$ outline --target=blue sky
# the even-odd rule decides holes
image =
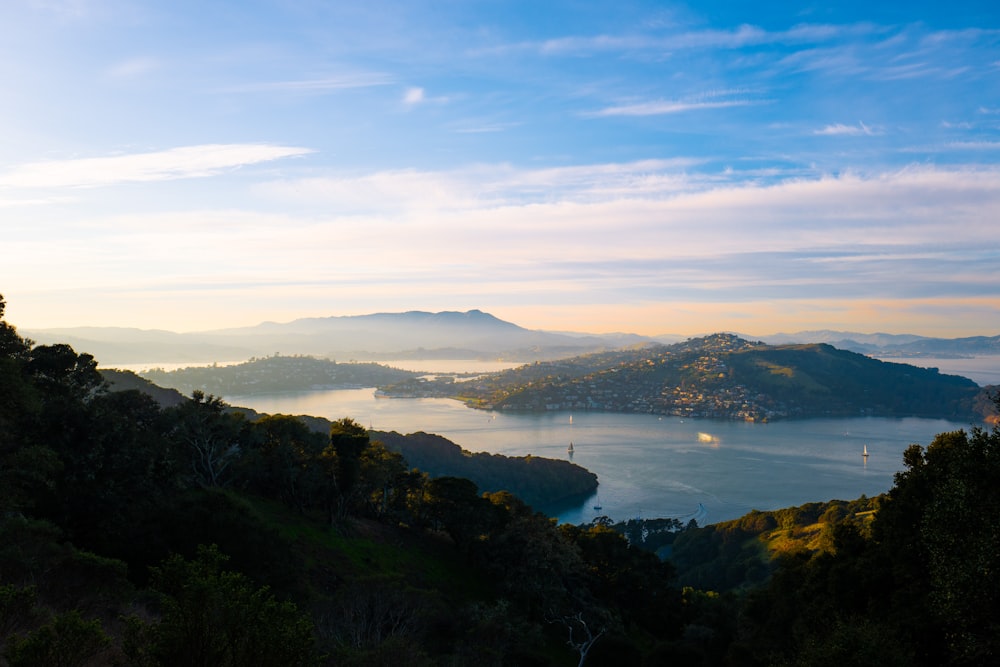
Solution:
[[[8,302],[7,319],[23,328],[108,325],[189,331],[306,317],[411,310],[483,310],[532,329],[691,335],[727,330],[759,335],[819,328],[948,336],[1000,334],[1000,12],[990,3],[497,2],[487,1],[330,2],[317,0],[20,0],[0,5],[0,221],[0,291]]]

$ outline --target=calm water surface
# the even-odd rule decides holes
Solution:
[[[910,443],[929,444],[935,434],[971,426],[945,420],[864,418],[788,421],[763,424],[610,413],[567,413],[514,414],[473,410],[452,399],[375,399],[372,388],[287,394],[225,397],[228,402],[267,413],[306,414],[336,419],[350,417],[371,429],[409,433],[423,431],[439,434],[470,451],[569,459],[567,445],[574,443],[573,461],[598,474],[600,485],[597,495],[578,507],[557,513],[562,522],[583,523],[602,513],[616,520],[659,517],[696,518],[701,525],[739,517],[752,509],[767,510],[833,499],[849,499],[886,492],[892,485],[894,473],[902,468],[902,453]],[[861,454],[866,444],[870,455],[866,461]]]
[[[878,357],[886,361],[896,363],[903,363],[926,368],[938,368],[942,374],[957,375],[969,378],[981,386],[994,385],[1000,385],[1000,355],[984,355],[971,357],[953,358],[934,358],[930,357],[900,358]]]

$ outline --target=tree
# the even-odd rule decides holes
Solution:
[[[588,586],[598,600],[613,610],[627,630],[635,628],[662,638],[679,636],[681,628],[681,604],[680,591],[673,585],[674,569],[670,563],[661,560],[654,554],[629,544],[620,533],[601,523],[596,523],[590,526],[560,526],[561,533],[578,548],[588,572]]]
[[[35,667],[41,665],[48,667],[75,667],[88,664],[110,664],[108,650],[111,642],[97,620],[84,620],[76,610],[57,615],[51,622],[30,633],[22,639],[14,638],[5,652],[9,667]]]
[[[41,611],[37,606],[37,589],[34,585],[24,586],[17,586],[12,584],[0,585],[0,648],[10,636],[16,633],[21,633],[29,629],[41,615]]]
[[[337,594],[330,611],[324,618],[320,628],[343,654],[373,649],[389,641],[415,642],[425,633],[439,602],[433,594],[417,589],[401,578],[380,576],[359,578],[347,583]]]
[[[535,611],[540,616],[557,618],[576,613],[582,607],[590,604],[591,595],[586,585],[587,581],[586,567],[578,548],[557,529],[555,520],[535,511],[507,491],[484,495],[498,514],[485,541],[479,550],[486,562],[487,569],[496,576],[501,591],[515,602]]]
[[[300,418],[286,415],[268,415],[254,422],[252,426],[253,435],[240,463],[241,475],[248,489],[263,496],[279,500],[303,514],[310,506],[319,506],[324,482],[318,459],[328,440],[323,435],[310,430]]]
[[[39,405],[33,387],[24,376],[23,367],[31,347],[31,342],[19,337],[15,328],[2,319],[6,303],[0,294],[0,456],[13,447],[12,437],[16,428],[23,424],[25,416],[37,412]]]
[[[20,512],[34,505],[39,495],[52,487],[60,463],[52,450],[39,444],[37,433],[42,405],[40,395],[23,370],[31,344],[18,336],[14,328],[2,320],[5,303],[0,294],[0,518],[11,512]]]
[[[97,362],[93,356],[85,353],[77,354],[71,346],[65,344],[38,345],[30,350],[25,368],[26,372],[39,384],[53,394],[67,394],[83,399],[91,397],[105,383],[97,367]]]
[[[133,662],[159,665],[185,665],[191,667],[270,667],[274,665],[298,666],[316,664],[312,623],[291,602],[279,602],[266,587],[256,589],[243,575],[223,570],[227,559],[215,546],[199,547],[197,558],[189,561],[175,555],[153,570],[152,587],[161,594],[162,615],[158,623],[148,624],[133,616],[130,622],[131,641],[126,644]]]
[[[3,318],[5,313],[6,303],[2,294],[0,294],[0,359],[5,358],[21,358],[25,357],[31,348],[32,342],[18,335],[15,327],[6,322]]]
[[[373,441],[361,454],[361,494],[369,512],[376,516],[382,517],[392,508],[399,508],[405,506],[405,496],[409,480],[404,459],[401,454],[390,451],[379,441]],[[393,496],[399,491],[404,495],[401,499]]]
[[[71,539],[93,550],[115,552],[131,538],[130,528],[146,520],[150,512],[177,490],[179,469],[178,452],[164,435],[166,428],[160,406],[148,395],[133,390],[120,392],[102,392],[91,400],[77,420],[71,441],[60,445],[58,453],[62,468],[58,478],[58,491],[49,503],[49,516],[67,530]]]
[[[433,529],[446,532],[460,549],[467,552],[477,538],[489,531],[492,506],[481,497],[475,484],[467,479],[455,477],[438,477],[427,481],[424,485],[422,504],[422,515]]]
[[[56,453],[50,448],[37,445],[20,446],[11,446],[0,449],[0,517],[19,514],[35,507],[41,500],[52,496],[56,486],[56,478],[63,467]]]
[[[333,423],[330,430],[330,443],[320,456],[326,470],[328,479],[331,483],[331,495],[327,504],[328,516],[331,523],[346,518],[354,501],[358,498],[361,480],[362,454],[370,443],[368,432],[365,428],[350,418],[344,418]]]
[[[936,636],[950,659],[967,663],[989,662],[1000,656],[1000,622],[993,611],[1000,607],[1000,486],[1000,426],[988,431],[978,427],[971,430],[939,434],[927,448],[912,445],[903,456],[907,469],[897,475],[896,484],[874,521],[873,534],[894,561],[897,580],[909,598],[924,601],[922,608],[931,613],[920,619],[922,640]]]
[[[795,552],[782,559],[767,588],[750,594],[740,617],[740,633],[759,658],[791,664],[979,665],[996,663],[1000,652],[1000,623],[996,615],[1000,602],[1000,427],[988,431],[978,428],[938,434],[928,446],[911,445],[903,455],[905,469],[896,475],[894,487],[879,501],[870,532],[850,520],[837,523],[830,532],[831,548],[817,553]]]
[[[191,470],[196,483],[204,487],[226,486],[230,477],[230,467],[239,456],[246,421],[241,414],[226,412],[227,405],[221,398],[195,391],[191,400],[167,411],[174,424],[171,437],[188,451]]]
[[[578,667],[583,667],[589,652],[594,645],[607,631],[607,627],[602,627],[595,632],[584,618],[582,612],[578,612],[574,615],[565,616],[552,620],[552,622],[560,622],[568,630],[568,638],[567,643],[579,656]]]

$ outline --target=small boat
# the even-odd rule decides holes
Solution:
[[[572,442],[570,442],[567,448],[567,452],[571,454],[574,452],[574,446]]]

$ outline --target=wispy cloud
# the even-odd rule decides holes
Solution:
[[[866,25],[838,26],[824,24],[800,24],[786,30],[771,31],[749,24],[744,24],[732,30],[716,30],[692,31],[671,36],[665,39],[666,44],[675,48],[714,48],[735,49],[751,46],[773,44],[788,44],[821,43],[840,38],[847,35],[870,32],[872,28]]]
[[[846,79],[861,79],[883,82],[905,82],[921,79],[952,80],[962,77],[981,77],[991,75],[981,65],[983,53],[995,53],[995,31],[972,30],[964,31],[928,31],[919,23],[903,26],[868,26],[874,41],[863,34],[843,33],[825,42],[808,43],[806,47],[784,54],[774,61],[777,69],[800,74],[819,72]]]
[[[940,169],[913,167],[886,173],[770,179],[769,184],[735,174],[713,178],[689,175],[690,161],[648,161],[545,169],[518,169],[508,165],[481,165],[453,171],[385,171],[346,178],[330,177],[269,184],[260,194],[364,222],[358,229],[383,226],[392,229],[404,263],[406,253],[423,258],[439,252],[420,239],[456,235],[440,252],[475,258],[484,246],[501,255],[505,246],[528,262],[544,262],[549,244],[560,244],[565,258],[592,261],[609,253],[635,257],[712,256],[744,250],[799,250],[868,246],[940,249],[941,220],[948,220],[948,241],[974,248],[988,231],[1000,202],[995,186],[997,169]],[[405,228],[417,234],[404,243],[400,235]]]
[[[566,36],[533,42],[522,42],[484,49],[478,52],[490,52],[535,51],[543,55],[575,55],[605,52],[624,52],[647,51],[670,52],[682,50],[713,49],[738,49],[746,47],[774,44],[799,44],[822,43],[850,36],[865,35],[878,29],[869,24],[841,26],[825,24],[800,24],[786,30],[772,31],[750,24],[744,24],[728,30],[663,31],[617,35],[611,34]]]
[[[0,103],[6,135],[0,147],[0,282],[36,297],[39,284],[53,289],[128,285],[151,318],[189,316],[192,291],[217,295],[199,314],[220,318],[236,302],[255,319],[306,307],[333,315],[348,298],[363,312],[394,307],[388,301],[406,292],[405,308],[492,307],[498,298],[556,312],[563,296],[577,298],[581,313],[608,319],[599,306],[643,300],[669,325],[670,298],[683,290],[687,306],[725,301],[747,314],[770,300],[769,318],[794,296],[803,302],[900,294],[990,294],[995,308],[1000,292],[993,227],[1000,214],[1000,102],[995,94],[1000,32],[938,28],[991,25],[982,12],[957,8],[944,14],[900,8],[893,24],[868,22],[875,15],[853,7],[799,14],[784,7],[728,7],[723,13],[644,0],[627,10],[579,9],[574,2],[541,3],[532,20],[457,2],[432,12],[410,6],[389,13],[337,3],[263,2],[229,12],[192,12],[186,3],[140,3],[117,0],[0,0],[0,42],[9,94]],[[91,322],[122,306],[114,294],[86,301]],[[39,305],[43,317],[62,316],[79,298]],[[155,297],[178,285],[178,310],[171,315]],[[980,308],[965,318],[981,326]],[[330,262],[330,248],[349,248]],[[903,167],[928,161],[943,167]]]
[[[425,89],[418,87],[409,87],[404,93],[403,100],[403,104],[408,107],[416,106],[426,101]]]
[[[345,89],[360,88],[388,85],[394,83],[394,79],[389,75],[376,72],[363,72],[334,75],[314,78],[264,82],[255,82],[225,87],[224,92],[245,93],[288,92],[300,92],[304,93],[333,91]]]
[[[72,284],[100,288],[139,283],[148,291],[136,293],[135,308],[145,309],[139,294],[177,292],[177,301],[210,291],[243,303],[280,310],[308,294],[312,301],[329,305],[331,292],[355,300],[362,312],[434,303],[443,308],[484,306],[505,298],[516,304],[564,303],[578,296],[589,304],[630,302],[649,294],[650,303],[733,304],[809,302],[819,309],[830,299],[877,299],[996,294],[999,275],[992,250],[983,248],[1000,206],[996,169],[943,169],[915,166],[893,172],[782,179],[770,185],[733,179],[714,182],[687,175],[690,161],[645,161],[529,170],[499,163],[445,171],[396,170],[273,183],[265,193],[291,204],[281,214],[232,209],[102,215],[77,223],[79,231],[53,248],[35,231],[13,237],[3,268],[16,277],[43,256],[52,267],[23,289],[67,285],[60,273],[82,277]],[[337,262],[329,262],[329,247],[351,247]]]
[[[526,44],[523,46],[534,49],[545,55],[577,54],[583,52],[587,52],[643,50],[663,45],[659,40],[640,35],[623,36],[598,35],[594,36],[573,36],[549,39],[538,43]]]
[[[453,98],[443,95],[432,96],[427,94],[426,88],[413,86],[408,88],[403,92],[402,101],[403,105],[408,109],[412,109],[424,105],[441,105],[450,103]]]
[[[508,122],[486,122],[477,123],[467,123],[455,128],[455,132],[462,134],[468,134],[491,133],[502,132],[519,126],[522,123]]]
[[[811,134],[826,136],[872,136],[878,133],[871,127],[859,121],[857,125],[847,125],[838,123],[836,124],[827,125],[820,129],[814,130]]]
[[[174,148],[162,151],[113,156],[27,163],[0,174],[0,187],[29,188],[97,187],[129,182],[147,182],[211,176],[226,170],[277,159],[308,154],[313,151],[307,148],[264,144],[209,144]]]
[[[747,99],[730,99],[726,100],[708,99],[697,99],[695,100],[655,100],[637,103],[611,106],[599,110],[583,113],[587,117],[642,116],[664,115],[711,109],[746,106],[760,103],[759,102]]]
[[[943,67],[927,63],[919,62],[880,68],[872,71],[871,76],[872,80],[881,80],[885,81],[904,80],[933,77],[940,78],[952,78],[970,71],[969,66]]]
[[[683,170],[697,164],[697,160],[681,159],[655,160],[533,169],[519,169],[509,165],[471,165],[452,171],[388,170],[359,175],[318,177],[274,182],[258,186],[260,193],[303,204],[335,205],[343,213],[403,214],[407,211],[468,211],[501,206],[526,206],[531,204],[570,201],[591,203],[619,197],[654,198],[670,194],[695,191],[711,184],[714,180],[685,174]]]
[[[980,248],[993,223],[985,213],[998,207],[994,170],[942,170],[914,168],[893,173],[790,180],[771,186],[737,183],[708,186],[676,177],[672,186],[658,187],[653,197],[638,165],[594,165],[591,169],[533,170],[498,169],[497,191],[487,200],[475,198],[454,173],[378,173],[358,178],[296,185],[288,193],[311,199],[328,213],[297,222],[293,216],[251,216],[238,212],[195,212],[179,222],[172,213],[155,222],[134,220],[115,222],[108,229],[122,243],[107,248],[109,262],[130,247],[156,248],[157,261],[167,267],[179,257],[187,257],[193,267],[217,266],[222,273],[251,270],[254,279],[322,280],[354,275],[380,284],[446,282],[469,287],[455,275],[488,276],[493,283],[534,282],[536,290],[558,291],[561,284],[618,281],[622,290],[636,292],[643,284],[710,297],[705,286],[816,298],[818,289],[873,295],[898,294],[912,283],[935,284],[942,294],[951,285],[996,281],[997,272]],[[619,169],[622,178],[618,190],[593,197],[593,178]],[[556,187],[564,194],[558,200],[521,199],[520,192],[535,187]],[[376,199],[409,197],[417,205],[398,210],[381,210]],[[353,248],[349,256],[331,267],[325,258],[332,243]],[[352,194],[368,202],[364,210],[340,204]],[[956,273],[956,266],[975,264],[973,276]],[[948,219],[948,242],[943,245],[940,219]],[[830,257],[855,258],[849,262],[826,261]]]
[[[978,150],[985,151],[1000,150],[1000,141],[961,141],[959,142],[952,142],[947,144],[948,148],[963,150]]]
[[[832,47],[823,47],[798,50],[779,58],[775,63],[778,70],[786,70],[799,74],[806,74],[814,72],[823,72],[842,77],[856,77],[865,74],[869,71],[869,65],[852,49]]]

